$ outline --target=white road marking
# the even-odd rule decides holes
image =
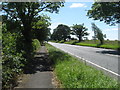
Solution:
[[[106,54],[105,55],[111,56],[120,57],[120,55],[116,55]]]
[[[81,59],[86,62],[91,64],[104,70],[110,73],[112,73],[112,74],[120,77],[120,75],[119,74],[112,71],[101,66],[92,62],[88,60],[85,60],[85,59],[74,54],[64,50],[65,49],[61,49],[63,51],[76,57]],[[51,44],[51,45],[55,46],[52,44]],[[56,47],[57,48],[59,49],[60,48]]]

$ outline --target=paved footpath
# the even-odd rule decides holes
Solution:
[[[52,80],[53,76],[52,72],[50,68],[48,56],[46,47],[45,46],[41,46],[41,47],[40,51],[37,52],[35,56],[34,62],[32,62],[31,68],[32,66],[31,70],[28,71],[30,72],[26,72],[28,73],[24,75],[21,81],[19,81],[20,83],[19,85],[15,90],[22,88],[54,88],[56,87],[52,84]]]

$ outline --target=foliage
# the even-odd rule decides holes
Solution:
[[[38,17],[41,15],[39,13],[43,11],[52,12],[50,13],[56,12],[56,14],[59,10],[59,8],[64,6],[64,2],[18,2],[20,3],[15,2],[11,3],[7,2],[3,2],[5,3],[2,3],[2,8],[5,13],[5,19],[3,19],[4,22],[10,20],[14,20],[14,22],[19,22],[19,27],[22,26],[22,30],[20,29],[22,33],[23,37],[24,41],[23,39],[23,44],[25,45],[22,45],[26,47],[24,48],[23,48],[26,54],[25,56],[29,61],[31,58],[33,50],[32,43],[33,36],[32,31],[33,23],[36,19],[38,23],[39,19]],[[12,24],[11,22],[7,25]]]
[[[2,23],[0,23],[0,40],[2,40]],[[0,41],[0,43],[1,43],[1,42]]]
[[[57,77],[60,81],[62,85],[61,87],[64,88],[116,88],[118,87],[118,83],[117,80],[115,80],[111,78],[108,76],[104,75],[102,71],[99,71],[94,68],[91,67],[86,65],[76,58],[69,55],[68,54],[61,51],[53,47],[54,46],[47,45],[48,50],[50,54],[50,59],[53,60],[55,69],[55,74],[56,72]]]
[[[25,56],[24,58],[25,53],[26,52],[21,49],[22,47],[23,46],[19,47],[18,48],[18,42],[22,42],[21,41],[21,39],[19,39],[23,36],[19,33],[12,33],[8,31],[7,30],[5,25],[3,25],[3,29],[1,30],[3,30],[2,39],[2,49],[3,47],[2,52],[3,52],[2,56],[3,54],[2,61],[2,72],[3,70],[2,75],[2,81],[3,89],[9,89],[11,86],[12,84],[14,88],[14,85],[16,85],[16,83],[18,75],[20,75],[23,71],[23,69],[28,61],[27,62]],[[40,44],[38,40],[36,39],[34,39],[32,43],[34,44],[32,44],[34,48],[32,49],[35,51],[40,48]],[[21,45],[20,43],[19,44]]]
[[[26,62],[26,59],[23,57],[24,51],[18,52],[16,47],[17,43],[16,42],[18,38],[20,38],[21,35],[18,33],[9,33],[11,32],[7,31],[5,25],[4,24],[2,31],[3,29],[2,40],[2,48],[3,48],[2,50],[3,54],[2,63],[3,67],[2,65],[2,82],[3,88],[9,88],[11,83],[12,84],[14,85],[16,81],[16,77],[22,72],[22,68],[24,67],[24,62]]]
[[[119,14],[120,6],[120,2],[95,2],[92,6],[91,10],[88,10],[87,15],[89,18],[93,18],[94,20],[98,20],[103,21],[108,24],[113,25],[118,24],[116,23],[120,23],[120,12]]]
[[[35,25],[35,27],[37,26],[41,28],[39,29],[46,31],[42,33],[38,32],[36,32],[44,35],[40,37],[37,39],[41,39],[41,37],[46,37],[46,33],[48,34],[49,29],[48,28],[48,22],[49,24],[47,17],[43,16],[42,18],[39,13],[43,11],[52,12],[50,13],[56,12],[56,13],[58,12],[60,7],[64,6],[64,3],[62,2],[54,2],[56,3],[48,2],[11,2],[13,3],[7,2],[3,2],[2,5],[2,10],[4,13],[3,18],[3,22],[5,25],[5,27],[3,27],[3,36],[2,34],[3,42],[3,57],[2,61],[3,65],[3,77],[2,82],[3,80],[2,86],[3,84],[3,89],[10,89],[10,85],[14,85],[16,82],[17,76],[22,73],[22,72],[33,58],[35,49],[39,48],[39,47],[35,45],[40,45],[38,41],[39,40],[32,40],[35,39],[32,31]],[[38,25],[42,25],[42,27],[40,26]],[[35,23],[36,22],[38,23]]]
[[[45,15],[41,15],[39,18],[39,21],[36,22],[35,20],[33,23],[33,30],[32,31],[34,35],[34,38],[38,39],[40,42],[44,42],[43,41],[48,39],[50,36],[50,28],[47,28],[51,25],[50,20],[50,18],[49,17]],[[37,17],[37,19],[38,19],[38,18]]]
[[[66,25],[61,24],[56,27],[58,28],[55,28],[53,33],[51,37],[53,40],[58,40],[58,41],[62,40],[66,41],[66,40],[70,35],[70,27]]]
[[[78,24],[72,26],[72,34],[77,36],[79,40],[80,43],[82,41],[82,37],[89,35],[87,32],[87,28],[83,26],[85,25],[84,24],[80,25],[76,25]]]
[[[33,39],[33,44],[32,42],[33,46],[34,52],[39,49],[41,45],[40,44],[39,40],[37,39]]]
[[[102,32],[93,22],[92,25],[92,29],[94,32],[94,39],[98,38],[96,39],[100,40],[100,45],[102,45],[104,41],[104,38],[105,34],[104,36]]]

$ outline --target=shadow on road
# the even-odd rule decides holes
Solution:
[[[52,71],[51,66],[51,62],[47,53],[45,53],[37,52],[35,55],[34,59],[28,64],[24,71],[24,74],[32,74],[37,73],[37,71],[43,72],[44,71]]]
[[[113,51],[109,50],[109,51],[104,50],[102,51],[96,51],[96,53],[107,54],[116,55],[120,55],[120,52],[118,51]]]

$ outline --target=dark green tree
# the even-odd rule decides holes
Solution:
[[[72,30],[71,34],[76,35],[76,37],[78,37],[80,43],[82,41],[82,37],[89,35],[87,32],[88,29],[85,27],[84,28],[84,24],[82,24],[76,25],[78,24],[72,26]]]
[[[66,25],[60,24],[60,26],[59,24],[55,30],[54,28],[54,31],[52,35],[52,37],[54,40],[58,40],[58,41],[62,40],[66,41],[66,40],[70,35],[70,27]]]
[[[94,24],[96,23],[92,23],[92,29],[94,32],[94,39],[96,39],[100,40],[100,44],[101,46],[104,42],[104,39],[106,35],[103,35],[102,30],[101,32],[100,28],[99,28]]]
[[[59,33],[58,33],[57,29],[54,29],[52,35],[51,34],[51,39],[57,41],[58,40],[59,41],[63,39],[61,38]]]
[[[36,18],[40,16],[40,12],[44,11],[51,12],[51,13],[56,12],[56,13],[60,10],[58,9],[64,5],[64,3],[62,2],[18,2],[20,3],[16,2],[8,3],[9,2],[5,2],[3,3],[2,4],[2,8],[5,13],[6,19],[10,19],[15,21],[19,21],[20,24],[23,28],[23,30],[21,30],[24,39],[23,40],[24,45],[22,46],[26,47],[24,49],[26,53],[25,57],[29,59],[32,53],[31,52],[33,51],[32,46],[32,37],[33,39],[32,30],[32,26],[33,28],[32,24],[34,20],[34,18]]]
[[[103,21],[108,24],[113,25],[118,24],[116,23],[120,23],[120,12],[119,14],[120,10],[120,2],[96,2],[92,5],[91,10],[88,10],[87,15],[89,18],[93,18],[94,20],[98,20]]]

